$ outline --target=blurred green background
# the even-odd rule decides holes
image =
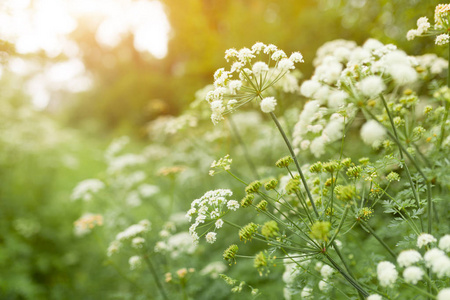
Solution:
[[[21,40],[0,30],[0,61],[1,65],[0,110],[0,299],[91,299],[122,298],[110,294],[112,287],[118,286],[124,281],[104,265],[105,248],[100,248],[94,238],[78,238],[73,233],[73,222],[84,212],[82,207],[69,201],[72,190],[79,181],[96,176],[105,169],[103,152],[114,136],[124,135],[132,136],[131,149],[144,149],[152,140],[171,141],[147,130],[148,123],[162,116],[176,116],[183,112],[195,98],[196,91],[211,83],[213,71],[224,65],[224,51],[229,48],[249,47],[257,41],[275,44],[286,52],[301,51],[306,61],[300,68],[306,78],[312,74],[315,51],[325,42],[337,39],[355,40],[359,45],[369,38],[375,38],[384,43],[393,43],[411,55],[432,52],[444,56],[429,37],[409,42],[405,38],[407,30],[414,28],[417,17],[426,16],[432,20],[434,7],[441,1],[401,0],[298,1],[238,0],[229,1],[197,0],[166,0],[160,2],[170,25],[166,56],[157,58],[148,51],[136,51],[133,32],[120,32],[120,41],[112,47],[105,47],[96,38],[100,22],[95,14],[85,15],[78,14],[77,26],[65,34],[65,39],[75,45],[76,51],[53,53],[38,47],[32,51],[24,51]],[[87,88],[75,90],[70,87],[71,77],[58,82],[71,88],[55,88],[42,92],[43,83],[35,80],[53,65],[76,58],[83,63],[81,75],[88,74],[90,82]],[[12,1],[2,1],[0,8],[3,19],[1,27],[14,24],[13,17],[34,18],[33,13],[39,11],[42,1]],[[184,199],[183,210],[193,198],[207,188],[199,181],[190,186],[189,199]],[[42,93],[48,102],[36,108],[35,102]],[[69,13],[76,1],[60,1]],[[108,1],[98,1],[101,6],[108,12]],[[19,30],[17,35],[27,35],[26,30]],[[59,12],[49,13],[56,20]],[[46,39],[42,36],[36,36],[38,42]],[[205,124],[205,132],[213,126]]]

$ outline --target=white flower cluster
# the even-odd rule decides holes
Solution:
[[[215,222],[215,230],[221,228],[223,225],[223,221],[221,217],[230,210],[235,211],[240,207],[239,203],[235,200],[228,200],[227,197],[231,197],[233,194],[231,190],[225,189],[220,189],[216,190],[207,191],[201,198],[192,201],[190,210],[185,214],[191,223],[194,216],[195,218],[194,223],[190,226],[189,231],[195,243],[198,243],[199,236],[196,230],[199,225],[208,222]],[[216,232],[208,232],[205,238],[208,243],[214,243],[216,240]]]
[[[97,179],[87,179],[78,183],[76,187],[74,189],[71,195],[71,200],[76,200],[80,199],[84,201],[90,201],[93,197],[93,195],[105,187],[105,184],[101,181]]]
[[[231,166],[232,160],[229,155],[229,153],[222,158],[216,161],[216,160],[213,161],[210,167],[212,169],[209,171],[209,175],[212,176],[213,176],[223,170],[225,171],[230,170]],[[215,170],[218,169],[219,169],[219,171]]]
[[[378,264],[377,269],[377,275],[381,286],[385,287],[392,286],[395,282],[397,280],[398,274],[397,269],[396,271],[395,265],[390,262],[386,261],[383,261]]]
[[[118,252],[122,246],[123,242],[131,240],[131,246],[135,248],[139,248],[143,246],[146,240],[140,236],[138,236],[151,230],[151,221],[144,219],[138,223],[130,226],[123,231],[117,234],[115,239],[110,244],[107,250],[107,255],[110,256],[113,254]]]
[[[206,99],[210,105],[212,111],[211,118],[214,124],[216,124],[223,119],[224,114],[230,112],[260,96],[264,92],[286,77],[282,85],[284,90],[296,91],[296,78],[292,76],[289,77],[289,72],[295,69],[295,63],[303,62],[303,56],[298,52],[294,52],[288,57],[284,51],[278,49],[274,44],[267,45],[259,42],[253,45],[252,49],[247,48],[243,48],[238,51],[235,49],[228,49],[225,53],[225,59],[233,64],[228,72],[223,68],[217,70],[214,75],[214,85],[215,89],[207,93]],[[265,112],[270,112],[274,110],[276,103],[275,99],[270,99],[261,104],[261,109]],[[256,57],[261,58],[266,56],[266,61],[253,61]]]
[[[362,47],[358,47],[354,42],[339,40],[327,43],[317,51],[317,56],[314,61],[316,68],[312,78],[303,82],[300,88],[300,93],[311,100],[306,103],[295,126],[293,136],[293,142],[296,152],[308,150],[317,157],[325,153],[326,145],[342,138],[344,126],[344,119],[343,114],[347,114],[348,122],[355,114],[357,109],[355,104],[368,99],[375,99],[381,94],[387,92],[387,87],[392,85],[403,86],[415,83],[419,76],[415,68],[418,66],[419,61],[399,50],[393,45],[384,45],[375,39],[368,39]],[[379,124],[368,123],[362,135],[366,143],[373,145],[381,142],[385,132]],[[439,64],[434,67],[439,70]]]
[[[407,36],[406,36],[408,40],[413,40],[415,37],[420,36],[426,33],[431,26],[432,25],[428,22],[428,18],[426,17],[422,17],[417,20],[417,29],[412,29],[407,32]]]
[[[434,22],[435,20],[434,31],[429,29],[433,26],[428,22],[428,17],[422,17],[417,20],[417,29],[412,29],[408,31],[406,36],[408,40],[413,40],[414,38],[419,36],[436,35],[435,44],[438,45],[445,45],[449,43],[450,37],[447,32],[450,27],[450,14],[449,16],[450,8],[450,4],[438,4],[435,9]]]
[[[171,258],[175,259],[179,257],[180,255],[185,254],[190,254],[194,253],[197,247],[193,240],[191,236],[188,232],[180,232],[173,235],[169,235],[166,239],[162,241],[158,241],[155,246],[155,252],[159,252],[166,253],[170,254]]]
[[[124,169],[128,167],[130,167],[142,164],[146,162],[146,158],[144,156],[130,153],[119,156],[113,157],[108,163],[108,167],[107,171],[109,174],[118,173]]]

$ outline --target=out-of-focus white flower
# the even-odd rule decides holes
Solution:
[[[404,267],[408,267],[422,260],[422,255],[421,257],[420,253],[415,250],[405,250],[400,253],[397,258],[397,263],[398,261],[399,266]]]
[[[440,291],[439,292],[437,296],[437,300],[446,300],[450,299],[450,288],[445,288]]]
[[[71,200],[76,200],[81,199],[85,201],[90,201],[95,193],[96,193],[105,187],[105,184],[101,181],[97,179],[87,179],[78,183],[78,184],[74,189],[71,196]]]
[[[324,264],[320,271],[322,277],[326,279],[330,277],[334,272],[334,269],[328,265]]]
[[[307,80],[303,82],[300,88],[300,91],[302,95],[309,98],[313,96],[318,90],[321,86],[321,85],[318,81],[314,80]]]
[[[274,111],[277,104],[277,102],[275,98],[273,97],[267,97],[262,100],[261,99],[260,107],[261,105],[261,110],[265,113],[269,113]]]
[[[359,89],[363,95],[370,97],[378,97],[386,88],[386,87],[381,77],[373,75],[372,75],[365,78],[361,81],[359,85]]]
[[[419,235],[417,241],[417,246],[418,248],[422,248],[422,247],[427,245],[431,243],[433,243],[437,241],[435,237],[430,234],[424,233],[423,233]]]
[[[376,121],[374,120],[368,120],[362,127],[360,133],[362,139],[364,143],[368,144],[366,145],[376,146],[384,139],[386,132],[385,128]]]
[[[129,259],[129,261],[130,269],[133,270],[140,268],[142,264],[142,260],[140,256],[131,256]]]
[[[222,262],[221,261],[218,261],[210,263],[206,266],[200,271],[200,275],[205,276],[205,275],[209,275],[211,278],[216,279],[219,277],[219,274],[223,273],[227,270],[227,266]]]
[[[377,275],[381,286],[386,287],[393,285],[397,279],[398,275],[398,273],[394,265],[390,262],[387,261],[383,261],[378,264],[377,269]]]
[[[373,294],[369,296],[368,295],[367,300],[382,300],[382,297],[380,295],[376,294]]]
[[[440,238],[439,243],[439,248],[443,250],[443,251],[450,252],[450,235],[448,234]]]
[[[436,45],[440,45],[440,46],[448,44],[450,39],[450,35],[445,33],[443,34],[439,34],[441,35],[436,36],[435,43]]]
[[[213,244],[216,240],[217,238],[216,237],[217,233],[213,232],[208,232],[205,237],[206,241],[211,244]]]
[[[422,280],[423,276],[424,276],[424,272],[421,268],[414,266],[410,266],[403,271],[403,276],[405,281],[408,283],[414,284],[414,285],[418,283],[418,281]]]

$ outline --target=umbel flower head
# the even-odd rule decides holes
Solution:
[[[295,52],[288,57],[284,51],[279,49],[273,44],[268,45],[258,42],[251,49],[247,48],[243,48],[239,50],[233,49],[229,49],[225,51],[225,59],[231,63],[230,69],[221,68],[216,71],[214,75],[214,90],[207,93],[206,100],[210,105],[212,111],[211,118],[215,125],[222,120],[224,115],[255,99],[260,100],[260,107],[263,112],[268,113],[273,112],[277,104],[277,100],[273,97],[263,97],[271,87],[284,78],[288,78],[292,82],[290,72],[295,69],[295,64],[303,61],[303,57],[301,53]]]
[[[431,25],[428,21],[428,17],[422,17],[417,20],[417,28],[409,30],[406,36],[408,40],[412,40],[418,36],[436,36],[435,40],[435,44],[440,45],[445,45],[449,43],[450,37],[448,33],[450,26],[450,14],[449,16],[450,8],[450,4],[440,4],[435,7],[434,21],[435,23],[433,27]]]

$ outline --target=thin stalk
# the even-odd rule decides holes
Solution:
[[[370,295],[365,291],[361,285],[350,276],[343,271],[340,267],[329,255],[325,253],[326,258],[327,258],[336,270],[353,286],[358,292],[362,294],[362,296],[367,297]]]
[[[316,207],[311,193],[307,184],[306,179],[303,173],[296,157],[295,153],[289,140],[274,113],[270,111],[270,114],[277,127],[281,134],[289,150],[294,161],[301,178],[301,179],[306,191],[311,204],[316,215],[316,217],[320,217]]]
[[[228,119],[233,133],[241,146],[243,150],[245,158],[254,176],[258,179],[260,178],[260,177],[252,160],[250,156],[247,148],[235,124],[231,115]]]
[[[163,286],[159,279],[158,275],[154,266],[148,256],[149,255],[143,255],[144,260],[148,266],[152,274],[156,285],[159,291],[165,300],[169,300],[169,299]]]
[[[376,233],[369,225],[369,224],[362,221],[360,222],[360,226],[370,232],[380,243],[388,252],[396,261],[397,257],[393,251],[390,248]]]
[[[391,114],[384,97],[381,93],[380,96],[387,113],[395,136],[395,140],[398,145],[400,145],[400,142],[398,134]],[[420,202],[419,197],[416,191],[409,169],[405,162],[405,170],[413,193],[417,208],[421,207],[420,206]],[[420,215],[419,218],[421,226],[422,231],[424,231],[424,227],[422,218]],[[400,156],[402,160],[404,162],[404,158],[403,153],[401,149],[399,149]]]

